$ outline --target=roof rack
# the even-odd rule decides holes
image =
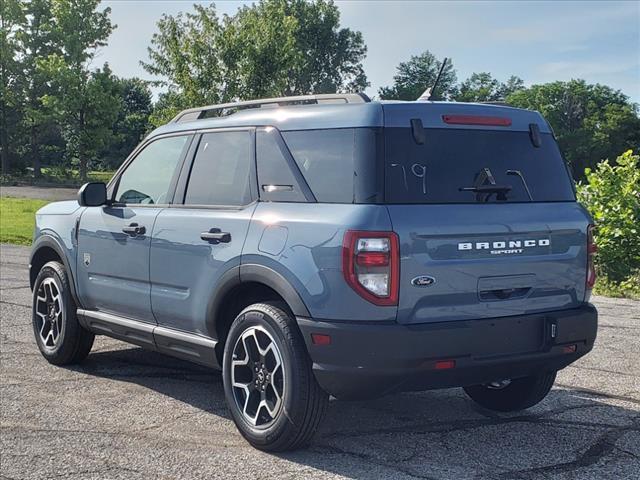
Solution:
[[[213,105],[193,108],[184,110],[179,113],[172,119],[170,123],[180,123],[193,121],[210,116],[211,112],[219,111],[220,112],[217,116],[224,116],[232,114],[239,110],[255,108],[276,108],[280,106],[293,105],[325,104],[336,103],[366,103],[371,102],[370,98],[363,93],[351,93],[347,94],[328,94],[306,95],[243,101]]]
[[[483,101],[479,102],[479,103],[483,104],[501,106],[512,106],[507,103],[508,102],[502,101]]]

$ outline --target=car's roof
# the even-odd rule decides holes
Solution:
[[[547,123],[538,112],[498,105],[473,103],[437,102],[373,101],[362,103],[291,105],[266,108],[251,108],[238,111],[230,115],[200,119],[184,122],[169,123],[153,131],[150,136],[183,131],[252,126],[273,126],[282,131],[339,128],[378,127],[408,127],[410,118],[420,118],[425,128],[474,128],[525,131],[529,129],[529,124],[536,123],[542,132],[549,133],[549,128]],[[510,118],[511,126],[490,126],[452,125],[444,123],[443,115],[466,115]]]

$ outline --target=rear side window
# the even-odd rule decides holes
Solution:
[[[490,202],[554,202],[575,200],[570,178],[556,143],[551,134],[542,134],[540,147],[534,147],[528,132],[472,129],[425,129],[424,143],[420,145],[414,141],[411,128],[385,128],[385,182],[386,200],[390,203],[463,203]]]
[[[272,130],[257,130],[256,135],[256,150],[258,183],[260,191],[260,198],[266,201],[297,202],[305,202],[306,198],[290,167],[289,162],[281,148],[282,141],[278,142],[277,131]]]
[[[282,132],[283,137],[302,174],[316,198],[319,202],[338,203],[352,203],[354,199],[354,159],[355,129],[329,129],[325,130],[314,130]]]
[[[253,159],[252,136],[250,131],[228,131],[203,134],[199,144],[191,171],[185,197],[185,204],[199,205],[241,206],[251,202],[251,163]]]
[[[189,136],[171,136],[156,140],[147,145],[133,160],[122,174],[119,180],[115,197],[116,203],[129,204],[165,204],[170,202],[173,194],[170,190],[172,180],[176,172],[176,167],[185,150]]]

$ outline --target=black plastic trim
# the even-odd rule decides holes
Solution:
[[[240,284],[240,266],[235,266],[225,272],[218,280],[215,287],[215,292],[209,300],[208,307],[207,305],[209,335],[212,337],[217,339],[216,327],[218,319],[217,315],[229,292]]]
[[[293,286],[286,280],[286,278],[276,271],[263,265],[257,264],[242,264],[240,267],[240,282],[256,282],[265,284],[277,292],[283,298],[290,308],[295,316],[306,317],[310,316],[308,309]]]
[[[60,245],[59,241],[52,236],[47,234],[44,234],[39,237],[32,246],[29,262],[29,278],[30,288],[33,289],[35,279],[37,275],[36,271],[34,276],[31,271],[33,260],[39,250],[45,247],[52,248],[58,255],[62,261],[69,279],[69,283],[72,296],[77,306],[81,308],[81,303],[79,300],[76,289],[76,284],[74,278],[72,269],[70,267],[69,261],[65,253],[64,247]]]
[[[211,338],[162,326],[123,317],[113,314],[102,312],[79,309],[77,313],[78,319],[85,328],[97,334],[101,334],[143,347],[143,348],[214,368],[220,368],[215,351],[217,341]]]
[[[562,369],[591,350],[597,334],[597,311],[592,304],[584,304],[579,308],[497,318],[443,322],[415,325],[358,325],[354,323],[322,322],[308,318],[296,317],[312,362],[314,373],[321,387],[329,393],[339,398],[371,398],[393,391],[421,390],[475,385],[505,378],[519,378],[540,372]],[[329,345],[315,345],[312,340],[312,334],[323,334],[332,337]],[[455,369],[438,370],[435,365],[438,360],[455,360]],[[574,350],[564,351],[570,344]]]

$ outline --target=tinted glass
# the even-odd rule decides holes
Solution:
[[[185,204],[200,205],[227,205],[236,206],[245,205],[251,202],[251,186],[252,138],[250,131],[230,131],[204,134],[200,141],[190,175],[185,198]]]
[[[572,185],[566,168],[555,141],[550,134],[542,134],[541,147],[534,147],[528,132],[460,129],[425,129],[426,140],[421,146],[415,143],[410,128],[385,128],[386,199],[390,203],[453,203],[498,202],[531,202],[527,187],[534,202],[575,201]],[[479,192],[477,187],[494,188],[493,192]],[[470,189],[464,192],[461,188]]]
[[[260,198],[267,201],[300,202],[305,202],[306,200],[283,152],[277,140],[277,132],[273,131],[258,130],[256,133],[256,143],[257,165],[258,183],[260,190]]]
[[[282,133],[286,143],[309,186],[319,202],[346,203],[352,203],[354,199],[354,159],[355,129],[330,129],[325,130],[291,131]]]
[[[129,204],[165,204],[169,202],[171,180],[176,172],[176,167],[186,147],[189,136],[172,136],[153,141],[140,152],[122,174],[120,178],[115,198],[117,202]]]

